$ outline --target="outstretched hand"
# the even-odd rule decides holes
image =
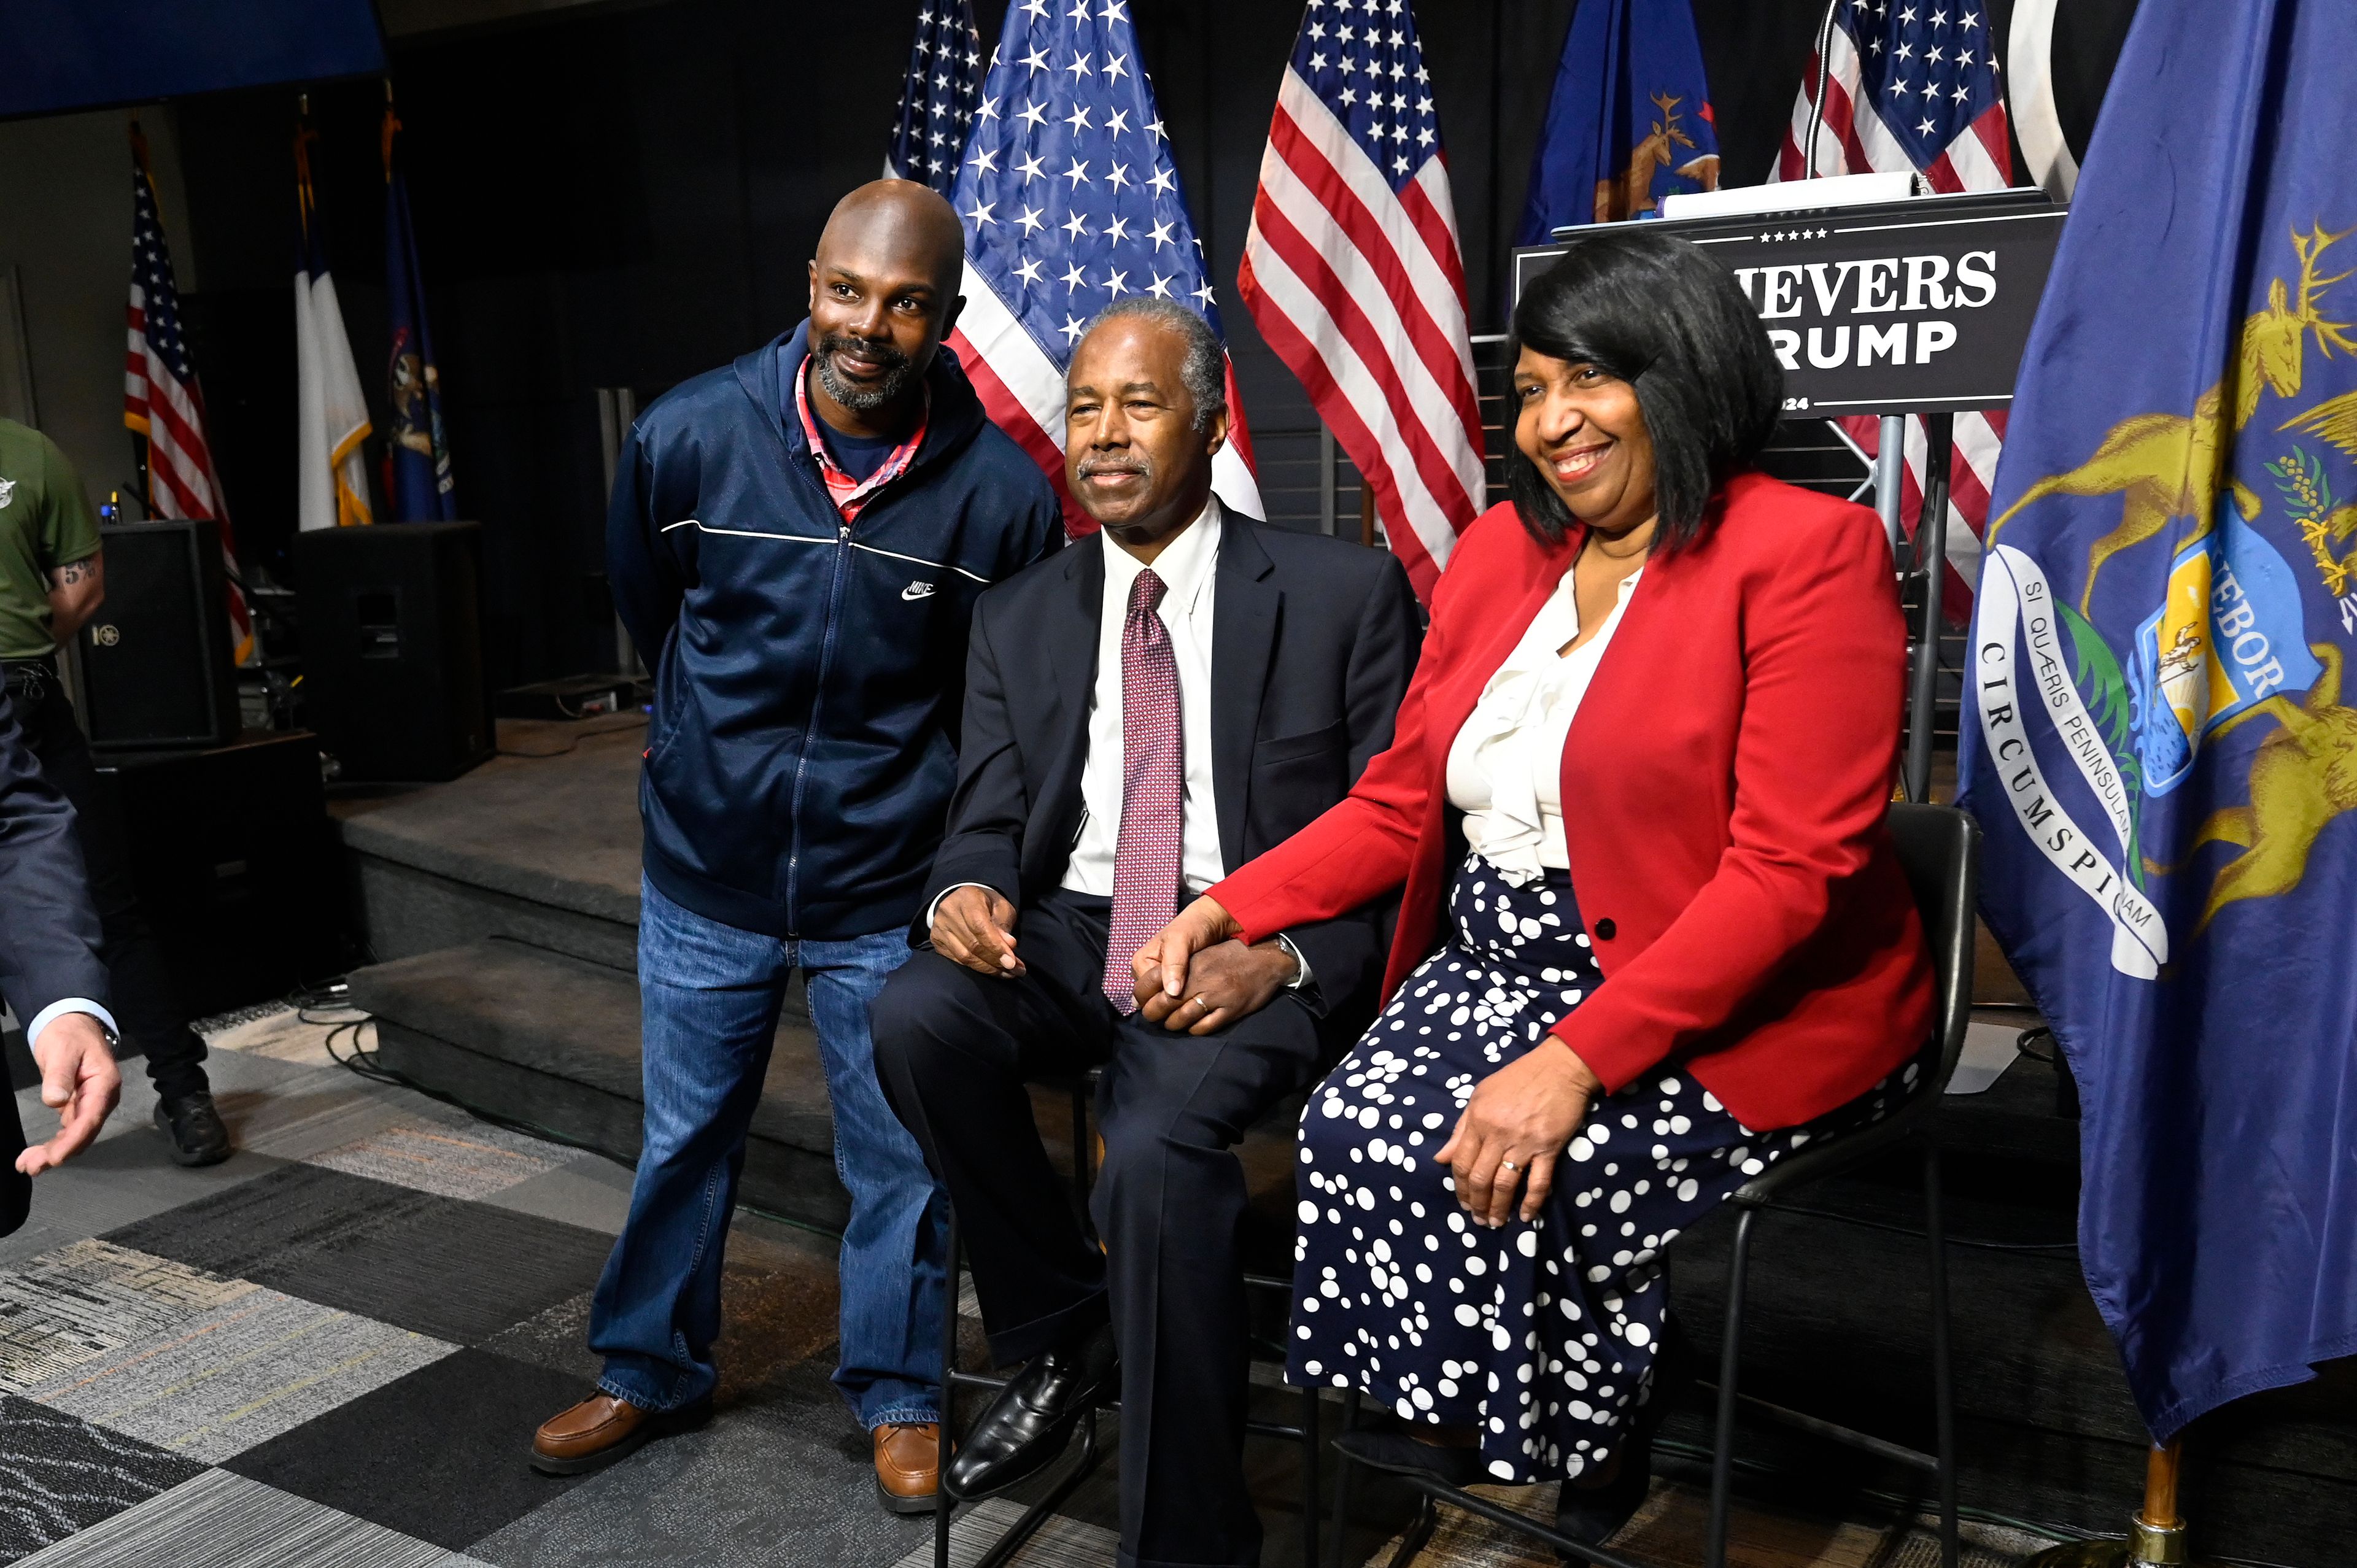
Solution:
[[[1478,1225],[1501,1227],[1512,1212],[1518,1187],[1523,1194],[1518,1216],[1526,1223],[1537,1217],[1550,1191],[1556,1164],[1603,1085],[1577,1055],[1552,1037],[1479,1082],[1448,1142],[1434,1157],[1451,1165],[1457,1198]]]
[[[44,1104],[60,1112],[61,1124],[57,1133],[42,1144],[27,1147],[17,1157],[15,1168],[29,1176],[59,1165],[84,1148],[96,1135],[119,1099],[122,1079],[98,1020],[85,1013],[65,1013],[57,1016],[43,1027],[32,1050],[42,1073],[41,1098]]]

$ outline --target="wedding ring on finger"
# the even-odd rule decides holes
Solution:
[[[1500,1165],[1501,1170],[1511,1173],[1518,1173],[1521,1167],[1512,1161],[1501,1160]]]

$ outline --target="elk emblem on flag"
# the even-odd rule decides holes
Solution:
[[[1125,5],[1121,0],[1077,1],[1054,10],[1043,0],[1011,5],[951,196],[967,237],[963,311],[949,339],[993,420],[1039,463],[1063,498],[1068,531],[1077,535],[1096,528],[1067,494],[1063,475],[1064,376],[1076,341],[1097,312],[1126,294],[1146,293],[1190,304],[1218,332],[1220,317]],[[1213,462],[1213,487],[1224,504],[1255,519],[1265,515],[1252,468],[1248,434],[1231,365],[1227,377],[1231,435]]]
[[[1411,12],[1402,0],[1310,0],[1273,117],[1238,286],[1264,338],[1304,385],[1318,413],[1374,493],[1391,545],[1426,601],[1459,533],[1486,507],[1487,494],[1462,262],[1440,133]]]
[[[2004,188],[2012,183],[2006,104],[1998,82],[1999,66],[1983,0],[1833,0],[1820,30],[1770,182],[1874,172],[1914,172],[1942,194]],[[1986,519],[2007,418],[2004,412],[1965,412],[1955,414],[1947,540],[1950,573],[1943,600],[1947,617],[1959,625],[1969,616]],[[1911,416],[1906,424],[1900,519],[1911,538],[1921,511],[1926,450],[1924,423]],[[1879,449],[1878,422],[1867,415],[1835,421],[1871,460]]]

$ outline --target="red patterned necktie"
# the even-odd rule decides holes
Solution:
[[[1136,1009],[1129,961],[1177,913],[1182,863],[1184,790],[1180,695],[1172,644],[1157,609],[1168,589],[1162,579],[1150,570],[1141,572],[1131,591],[1122,635],[1124,720],[1123,801],[1115,853],[1111,922],[1103,992],[1125,1016]]]

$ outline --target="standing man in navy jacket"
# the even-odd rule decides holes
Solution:
[[[640,939],[646,1134],[628,1219],[596,1293],[588,1338],[606,1363],[597,1393],[542,1426],[533,1464],[558,1475],[595,1468],[709,1412],[726,1228],[786,984],[801,966],[829,1084],[839,1172],[852,1200],[842,1251],[839,1391],[874,1436],[879,1500],[901,1513],[934,1507],[945,1238],[942,1208],[920,1151],[884,1101],[872,1059],[867,1005],[904,959],[953,787],[964,653],[974,598],[1061,543],[1060,504],[1039,467],[989,422],[953,354],[940,349],[962,303],[963,231],[949,203],[919,183],[883,180],[856,190],[834,209],[810,267],[810,320],[791,334],[669,392],[640,417],[619,463],[608,523],[609,574],[619,609],[657,676],[641,789],[645,854]]]

